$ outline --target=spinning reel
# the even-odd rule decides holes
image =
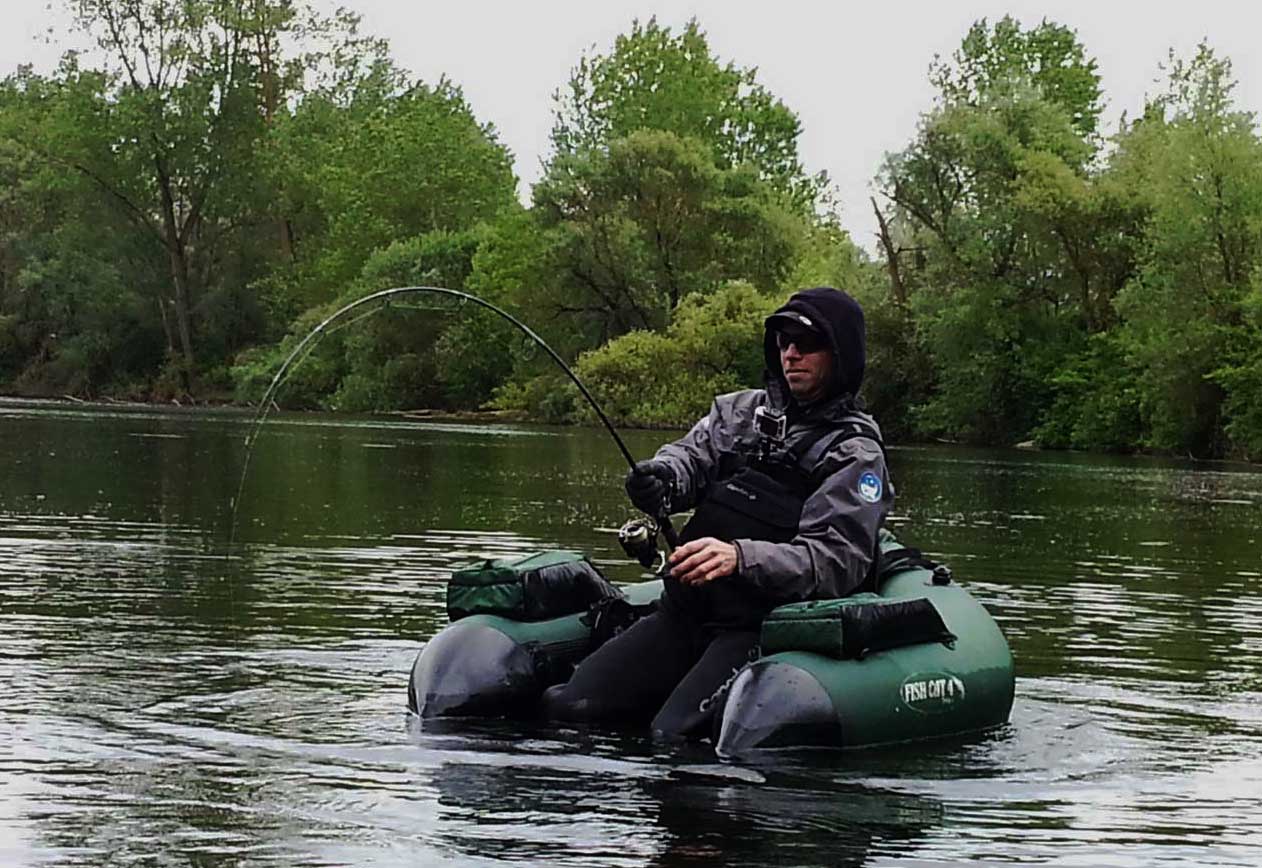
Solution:
[[[627,556],[634,559],[646,570],[659,571],[665,563],[665,553],[660,551],[658,547],[659,526],[652,518],[641,516],[628,521],[618,530],[618,540]]]

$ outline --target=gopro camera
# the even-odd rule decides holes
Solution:
[[[780,443],[784,441],[786,432],[786,418],[784,414],[770,409],[765,406],[760,406],[755,409],[754,416],[754,425],[759,435],[775,443]]]

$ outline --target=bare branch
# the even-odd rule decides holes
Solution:
[[[886,254],[887,266],[896,303],[902,307],[906,307],[908,299],[900,268],[899,251],[894,245],[886,219],[878,207],[875,197],[869,197],[878,222],[879,230],[878,236]]]

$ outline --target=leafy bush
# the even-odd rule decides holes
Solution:
[[[1253,460],[1262,460],[1262,273],[1254,277],[1254,285],[1243,304],[1245,323],[1240,329],[1244,336],[1234,357],[1209,376],[1225,390],[1224,413],[1226,419],[1225,430],[1243,457]]]
[[[1101,334],[1093,336],[1084,352],[1070,356],[1051,378],[1056,395],[1043,421],[1034,431],[1034,438],[1039,445],[1052,448],[1099,449],[1128,452],[1141,440],[1143,428],[1136,371],[1127,359],[1124,346],[1113,334]]]
[[[490,405],[496,409],[528,414],[533,419],[554,424],[566,424],[578,421],[582,412],[580,406],[585,404],[577,389],[562,372],[546,373],[520,380],[509,381],[497,389]]]
[[[762,343],[764,319],[782,302],[759,293],[746,283],[733,283],[708,296],[690,295],[680,303],[673,321],[664,333],[632,332],[580,357],[576,368],[611,419],[641,425],[688,426],[707,411],[714,395],[759,385],[764,364]]]

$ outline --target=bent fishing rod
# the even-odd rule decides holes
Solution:
[[[409,286],[382,290],[363,297],[342,307],[322,321],[291,351],[275,374],[261,401],[246,441],[246,455],[236,496],[233,503],[230,545],[235,540],[236,514],[246,480],[252,448],[264,422],[274,403],[274,397],[293,366],[307,357],[323,337],[389,307],[389,300],[397,296],[415,294],[435,294],[472,302],[498,315],[509,322],[545,351],[575,385],[594,411],[614,441],[630,468],[634,471],[636,463],[628,448],[593,395],[566,362],[534,331],[511,314],[492,303],[466,292],[433,286]],[[660,515],[654,516],[671,550],[678,546],[678,539],[668,513],[668,505],[664,505]],[[352,318],[350,313],[377,303]]]

